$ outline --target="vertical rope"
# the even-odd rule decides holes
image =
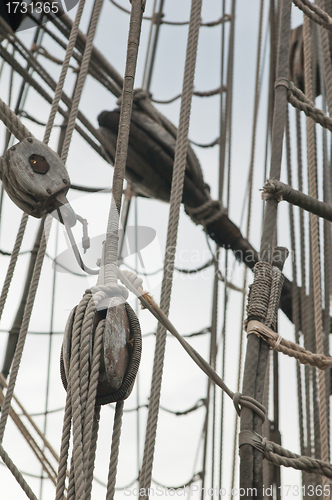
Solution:
[[[232,111],[232,96],[233,80],[234,50],[235,28],[236,0],[232,0],[231,21],[229,40],[228,66],[227,71],[227,87],[225,111],[224,116],[219,117],[221,121],[220,134],[220,145],[219,158],[220,166],[219,189],[219,193],[221,193],[221,198],[223,198],[224,184],[224,176],[226,152],[226,144],[230,144],[227,134],[230,130],[229,126],[231,121]],[[222,86],[221,91],[222,93]]]
[[[61,159],[65,165],[66,163],[72,136],[75,126],[75,121],[78,113],[78,109],[84,85],[88,71],[95,34],[103,3],[103,0],[95,0],[94,6],[89,27],[87,39],[78,77],[69,117],[63,146],[61,154]]]
[[[161,309],[168,315],[170,303],[174,265],[176,243],[185,169],[188,143],[188,134],[196,59],[201,13],[202,0],[192,0],[185,68],[182,93],[179,127],[176,142],[170,201],[170,208],[162,289],[161,296]],[[159,322],[157,330],[157,336],[152,380],[149,407],[143,462],[140,479],[140,487],[145,494],[140,496],[147,496],[148,488],[151,483],[151,477],[155,443],[157,424],[164,356],[166,340],[166,330]]]
[[[120,117],[115,156],[111,207],[108,221],[105,248],[105,282],[116,282],[117,276],[118,240],[119,218],[123,188],[123,183],[126,165],[129,136],[133,99],[133,92],[136,69],[138,51],[143,13],[145,6],[145,0],[132,0],[132,6],[128,39],[127,54],[125,74],[123,85]]]
[[[300,258],[301,266],[300,271],[301,277],[300,300],[300,308],[301,316],[300,320],[304,341],[304,347],[310,350],[310,341],[309,337],[310,331],[310,309],[307,304],[306,285],[306,245],[305,230],[304,211],[299,208],[300,240]],[[311,390],[310,384],[312,368],[308,366],[304,366],[304,373],[305,401],[305,421],[306,425],[304,431],[304,435],[305,455],[312,456],[312,423],[313,419],[311,402],[310,398]],[[296,110],[297,153],[298,171],[298,186],[300,191],[303,191],[303,172],[302,149],[302,142],[301,119],[300,112]],[[314,484],[309,473],[303,473],[303,485]]]
[[[260,72],[261,58],[262,36],[264,9],[264,1],[261,0],[260,11],[260,17],[257,44],[257,57],[256,64],[255,87],[254,108],[253,119],[251,155],[248,180],[248,208],[246,230],[246,238],[249,239],[250,235],[252,208],[252,197],[253,179],[255,162],[256,140],[257,123],[260,92]],[[247,266],[244,271],[243,286],[244,293],[242,297],[241,318],[241,322],[239,340],[239,353],[238,372],[237,391],[240,391],[241,376],[243,349],[243,322],[245,318],[246,308],[246,294],[248,275]],[[236,449],[238,426],[238,418],[236,414],[235,423],[233,449],[232,476],[231,483],[232,484],[231,491],[234,491],[236,458]]]
[[[10,260],[0,298],[0,319],[1,319],[3,311],[8,294],[9,289],[15,269],[18,257],[26,227],[28,220],[28,216],[25,212],[22,216],[20,226],[17,234],[15,243],[11,255]]]
[[[124,403],[125,402],[121,401],[116,404],[116,409],[114,419],[113,432],[112,437],[111,454],[109,468],[108,482],[107,487],[107,491],[106,500],[113,500],[115,492],[115,488],[117,467],[118,460],[121,432],[122,420]]]
[[[332,252],[331,247],[331,225],[326,221],[324,221],[324,271],[325,293],[325,303],[324,326],[326,346],[325,352],[328,356],[329,350],[329,344],[330,322],[329,312],[330,308],[330,299],[332,283],[331,256]],[[321,44],[320,70],[320,78],[322,90],[322,94],[326,94],[325,96],[330,116],[332,113],[332,65],[330,55],[329,35],[325,29],[319,28]],[[331,175],[328,163],[327,152],[327,142],[326,144],[327,135],[325,130],[323,130],[323,151],[324,173],[323,183],[324,187],[324,201],[331,204]],[[329,416],[330,412],[329,403],[331,376],[329,370],[326,375],[327,401],[326,399],[327,413],[327,420],[329,423]],[[318,4],[323,10],[327,10],[324,0],[318,0]],[[322,69],[321,59],[323,59],[323,67]],[[329,437],[327,442],[331,443]],[[325,85],[324,88],[323,81]]]
[[[321,306],[321,281],[319,241],[319,232],[318,217],[310,213],[311,244],[312,250],[313,280],[316,345],[317,354],[324,354],[322,319]],[[326,414],[326,399],[325,376],[324,371],[318,371],[319,400],[319,410],[321,453],[321,459],[328,462],[328,438]],[[309,118],[307,118],[308,154],[309,184],[309,194],[313,197],[317,197],[316,165],[315,123]],[[310,53],[310,26],[308,17],[304,16],[304,22],[303,26],[304,36],[304,58],[306,95],[311,101],[313,98],[312,77],[312,73]],[[323,485],[328,484],[327,478],[323,477]]]
[[[292,271],[293,275],[292,288],[292,318],[294,323],[295,335],[295,340],[299,345],[300,335],[299,337],[300,323],[300,317],[299,313],[300,309],[299,298],[299,293],[297,283],[297,273],[296,256],[297,258],[295,235],[294,216],[293,205],[289,203],[289,210],[290,230],[292,257]],[[300,364],[296,362],[297,383],[297,387],[299,410],[299,422],[300,444],[301,454],[305,455],[304,446],[303,412],[302,395],[302,385]],[[288,184],[292,186],[291,146],[289,121],[289,117],[287,112],[286,133],[287,166],[287,172]]]
[[[56,88],[49,116],[44,135],[44,142],[48,144],[51,133],[61,97],[64,84],[67,74],[69,66],[70,60],[72,56],[76,41],[80,22],[85,4],[85,0],[80,0],[73,25],[71,30],[69,39],[65,55],[65,58],[63,62],[59,79]]]

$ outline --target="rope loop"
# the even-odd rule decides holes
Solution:
[[[241,409],[243,406],[248,408],[255,412],[262,420],[264,423],[266,416],[267,412],[265,407],[263,405],[253,398],[248,396],[243,396],[240,392],[236,392],[233,396],[233,403],[237,413],[240,418],[241,413]]]
[[[87,293],[91,293],[95,301],[96,307],[100,302],[100,301],[107,298],[116,297],[122,298],[125,302],[129,295],[128,290],[123,286],[119,284],[115,283],[111,283],[107,285],[97,285],[92,287],[85,292]]]
[[[239,404],[240,402],[241,394],[240,392],[236,392],[233,397],[233,403],[237,413],[240,418],[241,409]]]

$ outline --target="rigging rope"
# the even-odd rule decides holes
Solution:
[[[4,403],[2,410],[0,422],[0,443],[2,442],[9,411],[11,401],[19,367],[29,323],[33,305],[38,285],[43,260],[46,250],[47,241],[51,224],[51,218],[48,217],[45,224],[44,233],[41,244],[39,248],[26,306],[15,353],[9,382]],[[65,160],[68,153],[69,144],[78,110],[78,103],[87,72],[87,67],[82,64],[83,68],[79,76],[80,85],[75,93],[73,107],[70,111],[69,120],[70,128],[66,134],[66,148],[62,153],[62,159]],[[102,2],[97,2],[97,6],[94,10],[92,23],[92,28],[88,35],[87,52],[91,54],[91,48],[97,20],[100,12]],[[8,114],[13,119],[14,125],[14,133],[21,135],[28,133],[27,129],[23,126],[18,118],[14,120],[13,113],[8,111],[7,107],[2,104],[2,109],[4,109],[4,116],[6,126]],[[64,78],[58,83],[56,90],[56,95],[61,94]],[[52,107],[52,114],[48,123],[53,123],[54,119],[53,115],[58,104],[56,101]],[[75,27],[77,35],[78,27],[78,23]],[[46,143],[50,135],[44,139]],[[68,50],[72,50],[71,45]]]
[[[316,348],[318,356],[324,354],[321,304],[321,281],[319,235],[318,217],[310,213],[310,224],[312,253],[314,304],[315,332],[316,340]],[[318,375],[319,393],[319,417],[320,429],[321,455],[322,460],[327,462],[329,457],[327,436],[328,438],[326,414],[326,399],[325,376],[320,370]],[[309,186],[309,194],[313,197],[317,197],[316,171],[317,169],[316,157],[315,128],[314,122],[309,118],[307,118],[308,154]],[[309,99],[312,99],[314,95],[312,84],[312,72],[310,48],[310,32],[309,19],[304,16],[304,56],[305,78],[305,87]],[[329,484],[324,479],[323,484]]]
[[[167,315],[169,311],[174,261],[175,256],[173,251],[176,247],[177,235],[185,169],[188,143],[188,134],[196,59],[202,0],[192,1],[187,50],[182,95],[179,128],[176,142],[170,200],[170,207],[164,270],[161,297],[161,308]],[[156,433],[158,417],[158,413],[166,338],[166,330],[159,322],[157,330],[157,336],[149,405],[149,409],[144,451],[140,480],[140,487],[144,497],[147,497],[148,490],[151,480]]]
[[[256,142],[257,125],[260,93],[260,77],[261,59],[262,37],[264,10],[264,1],[262,0],[260,6],[260,17],[257,44],[257,52],[254,100],[254,108],[252,133],[251,156],[249,168],[248,183],[248,209],[245,237],[249,240],[250,235],[252,211],[252,201],[253,183],[255,162]],[[248,270],[247,267],[244,271],[243,284],[242,288],[244,292],[242,297],[241,318],[239,337],[239,353],[238,366],[237,391],[240,391],[243,351],[243,323],[245,319],[247,292]],[[236,417],[234,429],[234,437],[232,471],[232,479],[231,484],[232,492],[234,489],[236,457],[236,446],[238,431],[238,420]]]

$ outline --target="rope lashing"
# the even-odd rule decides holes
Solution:
[[[214,200],[210,199],[198,207],[192,208],[185,204],[185,210],[195,224],[199,225],[203,225],[206,231],[206,226],[214,222],[223,216],[227,214],[227,210],[224,208],[219,200]]]
[[[332,478],[332,466],[330,463],[307,456],[300,455],[293,453],[277,444],[273,442],[269,441],[265,438],[254,432],[249,430],[240,431],[239,438],[239,447],[248,444],[262,453],[265,459],[278,466],[291,467],[295,469],[317,474]]]
[[[263,322],[267,314],[269,303],[270,293],[272,282],[272,268],[271,264],[261,261],[256,264],[254,268],[254,282],[249,287],[247,314],[248,318],[252,318],[259,319]]]
[[[78,327],[83,328],[82,317],[89,322],[90,334],[90,343],[93,344],[93,331],[95,331],[95,323],[101,321],[106,316],[105,328],[103,332],[104,354],[104,372],[99,375],[100,386],[97,392],[96,404],[101,405],[126,399],[130,395],[139,367],[142,345],[141,334],[138,319],[130,306],[125,301],[128,297],[128,292],[126,288],[115,283],[108,285],[99,285],[87,290],[79,305],[73,309],[68,319],[65,331],[60,363],[61,379],[66,390],[68,386],[68,376],[70,369],[73,330]],[[108,334],[113,336],[117,334],[121,336],[120,328],[124,326],[125,320],[119,311],[122,304],[129,323],[129,336],[127,340],[123,339],[123,344],[118,352],[118,356],[115,360],[107,358],[106,347],[112,345],[112,339],[105,338]],[[111,321],[108,315],[117,315],[114,321],[118,323],[110,333],[106,323]],[[114,388],[115,372],[117,380],[121,378],[121,383],[118,388]],[[107,313],[104,304],[105,299],[111,299]],[[125,371],[124,368],[129,352],[129,358]],[[115,349],[113,344],[113,356],[115,357]],[[114,343],[121,341],[114,338]],[[78,317],[77,310],[81,311]],[[120,372],[124,372],[122,377]]]
[[[283,274],[277,265],[278,261],[283,265],[285,255],[283,247],[276,247],[273,253],[273,266],[267,262],[262,261],[257,263],[254,268],[254,281],[249,288],[247,312],[247,317],[246,324],[255,319],[266,325],[270,328],[275,329],[277,318],[277,314],[284,278]]]

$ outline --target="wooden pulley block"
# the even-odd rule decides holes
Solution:
[[[66,194],[70,187],[70,179],[66,170],[59,156],[48,146],[35,138],[29,137],[8,149],[3,156],[1,175],[5,190],[14,203],[26,213],[35,217],[40,218],[46,214],[58,209],[67,203]]]
[[[100,321],[105,320],[101,352],[99,375],[96,403],[100,405],[125,399],[129,396],[132,390],[140,362],[141,352],[141,333],[137,318],[132,308],[119,297],[111,297],[109,301],[108,309],[96,310],[90,336],[90,351],[89,364],[91,369],[95,333]],[[67,322],[61,352],[60,367],[61,379],[66,390],[69,372],[72,341],[72,333],[74,325],[76,306],[71,312]]]
[[[100,370],[99,383],[97,396],[104,396],[117,390],[121,387],[124,377],[128,367],[129,359],[129,350],[131,349],[130,340],[130,327],[127,312],[123,300],[117,297],[112,297],[109,302],[109,306],[106,313],[106,320],[103,338],[103,343]],[[102,314],[106,312],[101,311]]]

